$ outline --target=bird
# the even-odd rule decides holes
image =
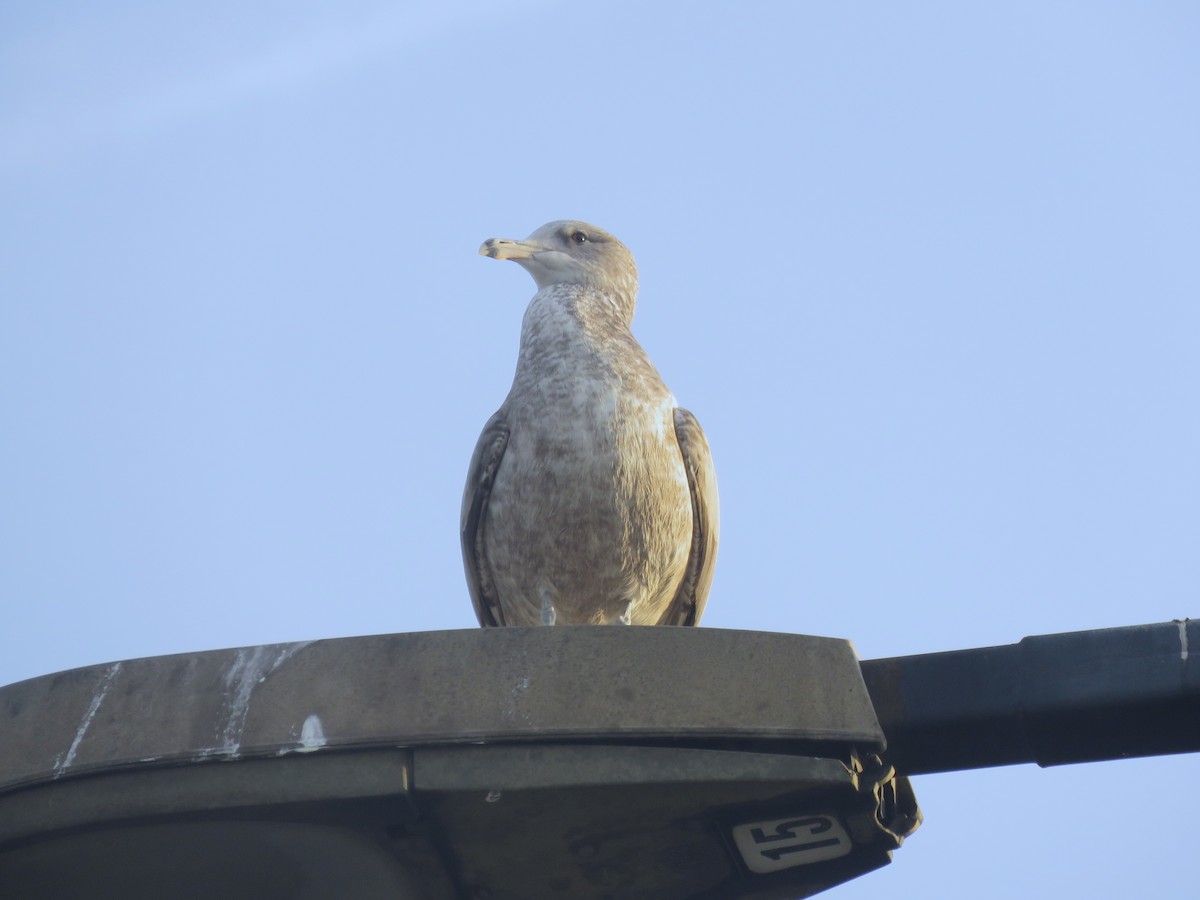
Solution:
[[[537,289],[523,316],[516,371],[506,400],[485,425],[472,455],[461,507],[460,535],[467,582],[477,618],[483,627],[554,625],[698,625],[714,578],[719,528],[719,506],[716,476],[708,441],[696,417],[678,403],[631,330],[638,289],[638,273],[632,252],[612,234],[580,220],[559,220],[539,227],[527,239],[490,238],[478,250],[485,257],[516,262],[533,277]]]

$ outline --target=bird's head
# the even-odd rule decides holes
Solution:
[[[637,291],[637,268],[632,254],[625,245],[608,232],[582,221],[565,220],[547,223],[523,240],[491,238],[482,243],[479,253],[492,258],[514,260],[529,272],[540,290],[558,284],[577,285],[614,295],[628,307],[631,315]]]

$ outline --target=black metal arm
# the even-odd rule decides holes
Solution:
[[[1030,762],[1043,766],[1200,751],[1200,619],[1030,637],[1011,645],[862,661],[862,673],[889,744],[886,757],[905,775],[960,770]]]

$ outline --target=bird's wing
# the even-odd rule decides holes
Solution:
[[[481,434],[473,454],[463,497],[460,522],[460,535],[467,582],[478,620],[483,627],[505,625],[484,547],[484,531],[487,520],[487,508],[495,477],[508,444],[509,430],[503,408],[488,420]]]
[[[674,412],[675,433],[684,459],[693,511],[693,530],[691,548],[683,578],[672,602],[660,624],[666,625],[697,625],[701,618],[711,585],[715,566],[719,529],[719,504],[716,476],[708,443],[695,415],[678,407]]]

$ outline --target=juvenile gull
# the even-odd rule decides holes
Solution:
[[[700,620],[712,580],[718,537],[718,500],[715,474],[707,441],[695,417],[678,404],[630,330],[637,292],[637,272],[632,253],[614,236],[582,221],[556,221],[540,227],[527,240],[487,239],[479,250],[484,256],[515,261],[533,276],[538,289],[524,314],[516,373],[507,399],[484,427],[471,461],[461,512],[461,538],[467,580],[477,616],[482,626],[568,624],[696,625]]]

